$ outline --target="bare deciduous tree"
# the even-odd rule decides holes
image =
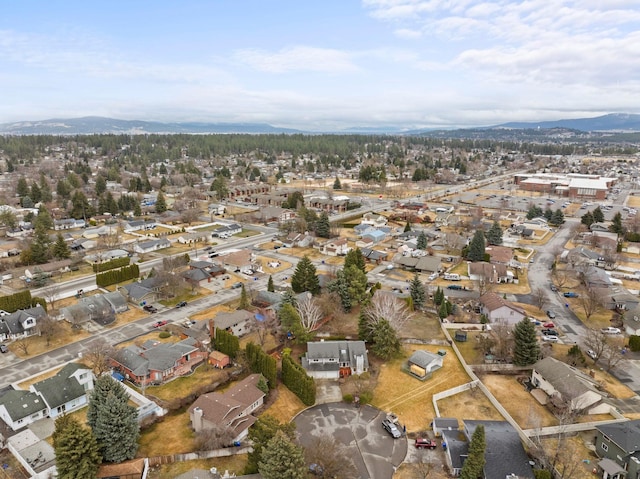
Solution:
[[[552,277],[553,277],[558,288],[561,288],[567,283],[568,279],[567,273],[563,271],[559,271],[556,267],[552,273]]]
[[[114,357],[115,353],[114,348],[107,343],[104,339],[97,339],[87,344],[86,352],[83,352],[83,359],[86,365],[90,367],[96,376],[103,374],[111,369],[110,358]]]
[[[60,283],[53,283],[47,287],[42,293],[45,298],[51,307],[51,313],[55,313],[55,304],[58,299],[61,290]]]
[[[28,337],[22,337],[16,340],[14,344],[15,344],[16,348],[26,356],[30,355],[29,354],[29,350],[31,339],[31,338],[27,336]]]
[[[234,433],[232,429],[223,425],[217,424],[213,424],[211,428],[204,429],[196,435],[196,442],[198,450],[209,450],[220,449],[231,444],[234,437]]]
[[[396,332],[400,331],[404,325],[414,317],[414,313],[409,310],[405,302],[393,295],[381,291],[377,291],[368,306],[365,308],[364,313],[367,319],[368,327],[372,332],[381,320],[386,320]]]
[[[506,361],[512,354],[514,344],[513,327],[504,321],[499,320],[491,325],[491,331],[495,344],[492,350],[494,356],[498,359]]]
[[[601,305],[601,299],[599,294],[595,288],[585,288],[579,299],[581,306],[585,314],[587,320],[600,309]]]
[[[330,478],[355,479],[359,477],[358,471],[351,459],[349,451],[331,435],[324,434],[314,439],[310,447],[305,448],[305,457],[308,464],[317,464],[322,477]]]
[[[533,292],[533,299],[534,303],[538,308],[539,310],[543,310],[547,304],[547,297],[546,290],[541,287],[537,287]]]
[[[47,348],[50,345],[51,341],[54,338],[58,331],[58,324],[56,320],[52,319],[48,314],[41,318],[37,322],[37,326],[39,334],[45,338]]]
[[[321,310],[313,296],[307,295],[305,298],[297,302],[296,309],[300,317],[301,325],[306,332],[311,332],[317,329],[319,323],[322,318]]]
[[[277,317],[271,310],[261,309],[259,311],[263,319],[260,321],[256,321],[255,326],[255,330],[258,337],[259,344],[263,347],[269,334],[275,331],[277,324]]]

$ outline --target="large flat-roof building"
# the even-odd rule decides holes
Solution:
[[[570,198],[591,199],[605,199],[608,191],[612,187],[616,180],[615,178],[604,177],[597,175],[578,174],[574,173],[566,174],[544,173],[525,173],[514,175],[514,182],[521,189],[527,191],[533,191],[558,195]]]

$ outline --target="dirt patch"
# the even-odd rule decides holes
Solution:
[[[446,398],[438,402],[441,417],[449,417],[462,418],[472,420],[493,420],[502,421],[504,419],[482,392],[477,388]]]
[[[418,478],[441,479],[445,479],[450,477],[442,465],[433,465],[425,463],[402,463],[394,474],[392,479],[414,479]]]

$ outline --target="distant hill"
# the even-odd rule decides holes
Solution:
[[[62,135],[95,134],[107,133],[112,134],[145,134],[149,133],[168,134],[196,134],[217,133],[226,134],[237,133],[260,134],[282,134],[305,133],[300,130],[276,127],[268,124],[250,123],[207,123],[203,122],[167,123],[150,121],[124,120],[100,117],[84,117],[72,119],[54,119],[39,121],[28,121],[0,124],[0,134],[25,135]]]
[[[592,118],[586,118],[559,120],[555,121],[529,122],[511,122],[491,127],[492,128],[529,129],[536,128],[546,129],[561,128],[565,128],[587,132],[594,131],[611,131],[640,132],[640,115],[636,114],[614,113]]]

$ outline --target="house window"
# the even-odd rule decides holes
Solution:
[[[602,442],[601,447],[604,451],[608,451],[608,445],[604,443],[603,444]]]
[[[610,438],[608,436],[604,435],[603,436],[603,440],[609,442],[610,442]]]

